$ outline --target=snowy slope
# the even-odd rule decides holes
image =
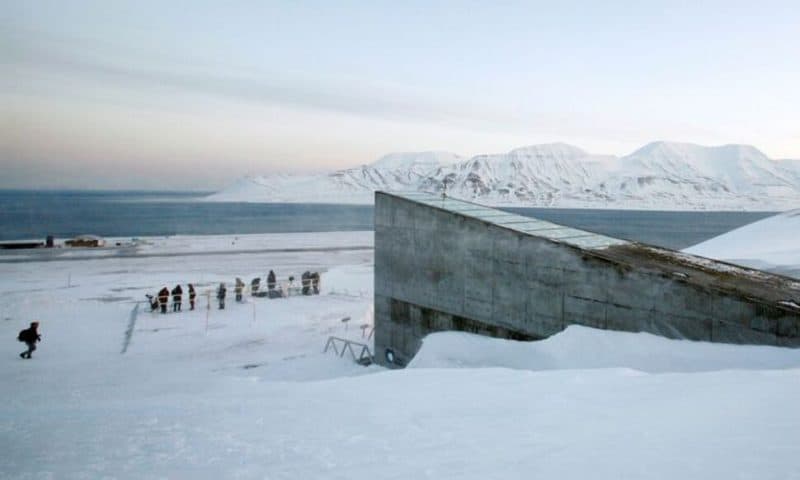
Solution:
[[[709,147],[683,143],[653,142],[625,157],[591,155],[576,147],[561,143],[522,147],[503,154],[480,155],[465,160],[453,154],[434,152],[390,154],[369,165],[316,176],[274,176],[245,179],[208,198],[219,201],[275,201],[343,203],[371,203],[375,189],[439,192],[446,188],[451,196],[493,205],[510,205],[602,208],[757,210],[784,210],[800,204],[800,161],[773,161],[753,147],[744,145]]]
[[[604,178],[604,169],[598,157],[593,157],[578,148],[565,144],[557,143],[519,148],[504,154],[475,156],[468,161],[440,169],[420,186],[421,190],[440,192],[446,182],[449,195],[459,198],[478,200],[491,204],[510,204],[521,203],[541,205],[552,205],[565,198],[585,192]]]
[[[414,152],[392,153],[388,154],[373,162],[370,166],[377,169],[386,170],[409,170],[418,172],[421,174],[427,174],[441,166],[454,164],[466,160],[462,157],[451,152],[437,152]]]
[[[764,204],[790,205],[797,199],[800,192],[800,184],[791,169],[791,165],[783,165],[770,159],[753,147],[744,145],[728,145],[717,147],[710,147],[681,143],[654,142],[621,159],[616,172],[606,183],[606,192],[616,198],[638,199],[644,202],[659,199],[702,205],[717,205],[736,202],[753,205]]]
[[[248,177],[239,180],[229,187],[208,197],[212,201],[257,202],[290,202],[368,204],[373,202],[373,194],[375,190],[404,190],[415,189],[419,183],[438,167],[464,160],[457,155],[447,152],[417,152],[413,153],[396,153],[387,155],[370,164],[319,175],[296,175],[278,174],[266,176]]]
[[[696,255],[723,260],[745,266],[773,271],[800,278],[800,208],[779,214],[744,226],[686,249],[683,251]]]

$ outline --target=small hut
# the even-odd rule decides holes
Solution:
[[[93,235],[81,235],[73,238],[69,240],[65,241],[65,245],[72,247],[101,247],[105,246],[105,240],[99,236]]]

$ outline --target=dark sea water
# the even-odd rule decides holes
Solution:
[[[297,204],[212,203],[199,201],[205,193],[49,191],[0,191],[0,240],[43,239],[47,235],[64,238],[86,233],[109,237],[165,236],[180,234],[228,234],[368,230],[373,228],[373,206]],[[603,234],[677,249],[681,249],[772,214],[768,212],[678,212],[527,208],[509,208],[505,210]]]
[[[614,237],[675,249],[682,249],[742,226],[773,215],[779,212],[734,212],[680,211],[604,210],[569,209],[518,208],[503,208],[511,212]]]

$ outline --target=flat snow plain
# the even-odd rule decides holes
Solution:
[[[534,343],[509,342],[452,332],[430,335],[409,369],[395,371],[361,366],[322,350],[330,334],[362,341],[359,325],[371,322],[373,252],[363,249],[324,251],[328,247],[372,245],[371,231],[342,234],[263,235],[198,239],[195,257],[191,238],[152,239],[155,252],[183,252],[183,257],[138,256],[0,263],[0,324],[2,328],[0,383],[4,393],[0,408],[0,478],[189,478],[193,479],[428,478],[478,479],[497,478],[698,478],[800,479],[800,410],[800,351],[765,347],[745,347],[670,340],[652,336],[573,327],[547,340]],[[322,295],[271,300],[247,297],[241,305],[232,301],[232,278],[264,277],[273,268],[281,279],[308,269],[322,271]],[[202,291],[197,311],[163,315],[141,311],[128,352],[119,354],[134,302],[163,286],[193,281]],[[31,361],[20,359],[16,333],[33,319],[40,319],[43,340]],[[222,280],[228,284],[228,308],[207,310],[205,292]],[[266,249],[302,244],[320,251],[243,253],[229,252],[235,242]]]

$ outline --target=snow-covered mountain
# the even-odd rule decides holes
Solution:
[[[466,160],[465,158],[450,152],[405,152],[403,153],[390,153],[373,162],[370,166],[377,169],[392,170],[406,169],[415,171],[426,174],[432,170],[441,166],[454,164]]]
[[[606,176],[607,164],[613,157],[592,156],[576,147],[561,143],[520,147],[505,154],[479,155],[467,161],[440,168],[422,182],[419,189],[429,191],[442,191],[447,184],[447,192],[454,197],[479,200],[491,204],[514,204],[551,205],[574,193],[587,193]]]
[[[636,201],[660,203],[661,200],[696,206],[713,206],[739,205],[754,209],[771,205],[784,205],[786,209],[797,205],[800,198],[800,179],[797,167],[787,163],[772,160],[754,147],[745,145],[730,145],[711,147],[682,143],[654,142],[619,160],[617,169],[601,187],[606,194],[622,201]]]
[[[464,158],[449,152],[390,153],[370,164],[319,175],[301,175],[279,174],[245,177],[238,180],[232,185],[208,197],[210,201],[341,203],[368,204],[373,202],[373,194],[375,190],[416,190],[430,173],[441,167],[464,161]]]
[[[446,192],[451,196],[493,205],[605,208],[754,210],[785,210],[800,205],[800,161],[772,160],[751,145],[730,145],[710,147],[684,143],[653,142],[624,157],[592,155],[574,146],[558,143],[522,147],[503,154],[478,155],[469,159],[447,152],[396,153],[387,155],[370,164],[320,175],[274,175],[241,179],[231,186],[208,198],[217,201],[359,203],[372,203],[374,190]]]

